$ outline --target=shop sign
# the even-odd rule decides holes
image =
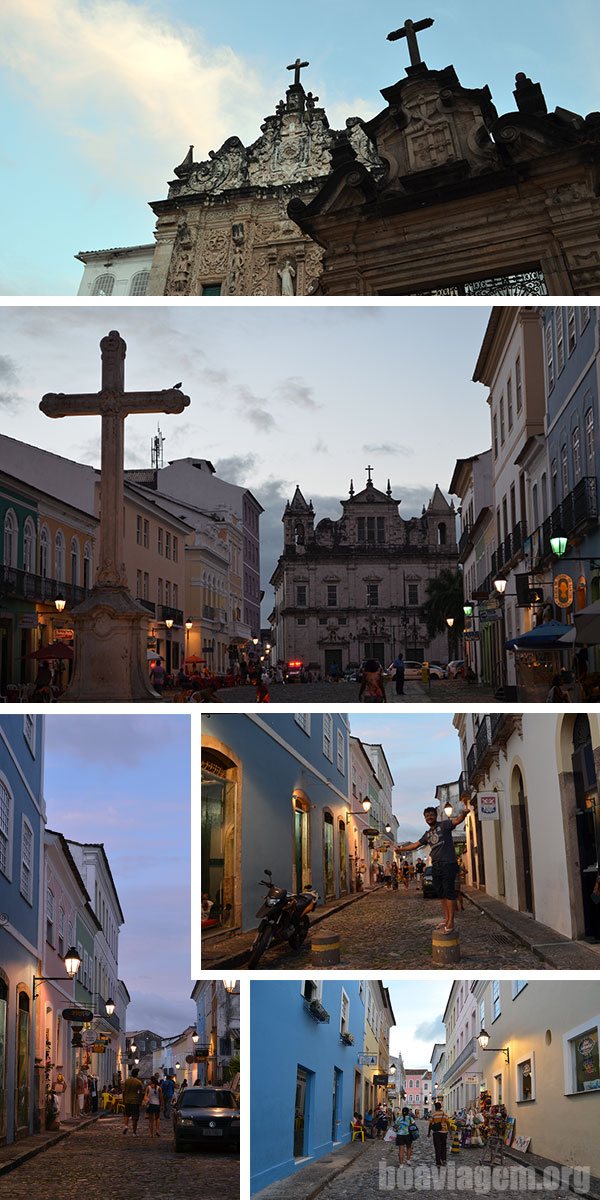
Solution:
[[[462,634],[465,641],[475,641],[480,640],[480,636],[478,632],[472,631],[466,631]]]
[[[57,641],[62,642],[71,642],[74,638],[74,630],[71,628],[58,628],[54,627],[54,635]]]
[[[106,1045],[102,1042],[94,1042],[90,1048],[91,1053],[98,1054],[102,1054],[106,1052]]]
[[[386,1086],[388,1082],[388,1074],[375,1074],[372,1081],[374,1085],[379,1085]]]
[[[34,629],[38,627],[38,616],[35,614],[23,614],[19,620],[19,627],[23,629],[29,628]]]
[[[488,622],[499,622],[502,618],[502,612],[496,609],[492,610],[481,609],[479,615],[480,623],[484,624]]]
[[[478,815],[480,820],[499,820],[499,793],[493,792],[479,792],[477,797],[478,807]]]
[[[80,1008],[68,1008],[62,1011],[63,1020],[75,1022],[82,1024],[92,1021],[94,1015],[91,1011]]]
[[[568,608],[573,604],[574,590],[573,579],[568,574],[560,574],[554,578],[553,590],[554,602],[557,607],[564,609]]]
[[[378,1062],[378,1054],[373,1054],[363,1053],[358,1055],[358,1066],[377,1066]]]

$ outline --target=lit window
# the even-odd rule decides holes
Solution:
[[[600,1015],[566,1033],[563,1038],[563,1046],[565,1081],[565,1091],[567,1095],[600,1090],[600,1058],[599,1049]]]
[[[533,1053],[526,1058],[520,1060],[517,1064],[517,1101],[521,1103],[533,1101],[536,1097],[535,1082],[535,1059]]]

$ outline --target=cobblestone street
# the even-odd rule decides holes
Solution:
[[[484,703],[493,700],[493,690],[482,685],[472,685],[459,680],[432,680],[430,691],[417,680],[406,680],[404,696],[396,696],[394,681],[388,681],[386,685],[386,698],[388,703],[398,704],[433,703]],[[313,683],[270,684],[269,689],[271,702],[297,705],[299,701],[329,703],[337,709],[358,702],[359,683],[333,682],[326,680]],[[217,694],[218,701],[225,704],[249,704],[254,701],[255,688],[248,686],[221,689]]]
[[[413,883],[408,892],[379,889],[340,911],[317,926],[318,930],[341,934],[341,969],[381,970],[394,969],[430,969],[434,966],[431,956],[431,938],[434,927],[440,924],[440,906],[436,899],[424,899]],[[456,925],[460,935],[461,949],[461,967],[468,969],[544,969],[541,960],[512,934],[503,931],[493,920],[466,901],[464,911],[458,914]],[[287,947],[273,949],[262,959],[262,969],[301,969],[310,964],[310,933],[305,948],[297,954],[287,951]]]
[[[162,1122],[162,1136],[151,1141],[147,1132],[147,1123],[142,1115],[137,1137],[122,1134],[123,1122],[121,1117],[103,1117],[7,1173],[0,1176],[0,1200],[138,1200],[197,1200],[200,1195],[214,1200],[237,1196],[239,1191],[239,1161],[236,1154],[202,1149],[175,1154],[171,1129],[167,1122]]]

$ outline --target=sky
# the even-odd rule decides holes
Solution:
[[[3,242],[0,295],[75,295],[83,268],[73,257],[78,251],[152,242],[154,218],[147,202],[163,198],[174,169],[193,142],[199,160],[235,134],[248,144],[258,138],[263,117],[273,112],[290,79],[285,67],[299,55],[311,63],[305,74],[306,87],[319,95],[333,128],[342,128],[349,115],[368,119],[384,107],[379,91],[401,78],[408,60],[406,42],[387,43],[387,33],[400,27],[407,12],[394,0],[379,0],[374,7],[355,0],[307,0],[300,5],[232,0],[217,5],[206,0],[2,0],[0,7],[0,107],[5,114],[0,145],[0,170],[7,182],[0,193],[0,216],[11,237]],[[454,65],[464,87],[490,86],[499,112],[514,111],[514,75],[521,70],[543,84],[550,111],[558,106],[585,114],[600,107],[597,81],[597,46],[600,39],[600,7],[595,0],[506,0],[499,6],[475,0],[429,0],[425,8],[436,24],[421,36],[422,53],[431,69]]]
[[[392,1055],[402,1054],[405,1068],[429,1068],[431,1052],[435,1042],[445,1042],[445,1034],[442,1018],[450,991],[452,980],[429,978],[427,980],[392,982],[386,980],[385,985],[389,991],[396,1022],[390,1036],[390,1051]]]
[[[190,307],[111,306],[109,313],[95,306],[6,306],[0,309],[0,423],[4,434],[94,466],[100,465],[100,420],[92,416],[50,421],[37,408],[45,391],[97,391],[100,385],[100,338],[115,327],[127,341],[126,389],[156,389],[181,381],[192,403],[181,416],[161,416],[165,461],[191,456],[210,459],[222,479],[249,488],[266,510],[261,519],[262,585],[265,591],[264,619],[274,602],[269,580],[283,546],[282,514],[298,483],[307,501],[313,499],[317,520],[342,516],[340,500],[348,497],[351,477],[358,492],[366,482],[365,466],[372,464],[374,485],[385,491],[389,478],[403,518],[418,515],[431,498],[436,482],[446,492],[457,458],[485,450],[491,443],[485,389],[471,380],[490,310],[488,306],[414,307],[378,306],[296,306],[283,313],[281,306]],[[156,415],[130,417],[126,423],[126,467],[150,466],[150,440],[156,429]]]
[[[393,810],[399,821],[399,842],[411,842],[417,840],[427,828],[422,814],[424,807],[435,802],[436,785],[458,780],[461,770],[460,745],[457,732],[452,723],[452,713],[436,714],[429,712],[422,715],[403,712],[389,712],[379,709],[376,714],[352,714],[350,718],[351,732],[365,743],[381,743],[394,780],[393,797]]]
[[[119,938],[119,972],[132,998],[127,1017],[127,1029],[148,1028],[161,1035],[175,1035],[195,1020],[195,1007],[191,1001],[190,958],[189,826],[190,820],[190,722],[180,715],[100,716],[90,715],[45,717],[45,793],[48,827],[77,842],[103,842],[125,919]]]

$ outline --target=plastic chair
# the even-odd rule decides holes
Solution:
[[[358,1138],[362,1138],[361,1139],[364,1144],[365,1137],[365,1133],[364,1128],[360,1127],[361,1128],[352,1128],[352,1136],[351,1140],[352,1142]]]

